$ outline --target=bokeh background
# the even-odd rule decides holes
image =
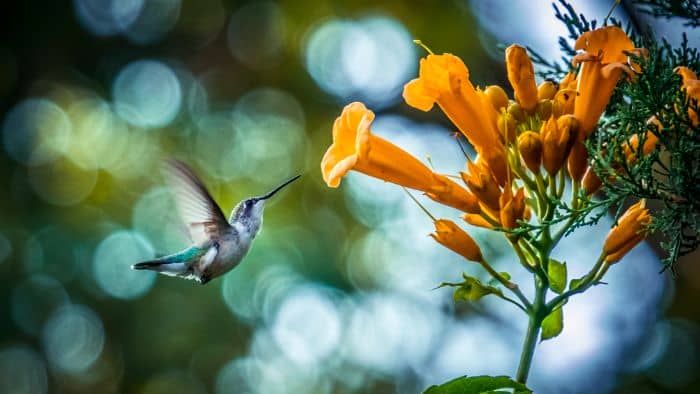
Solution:
[[[549,57],[558,57],[557,37],[565,33],[547,1],[384,1],[78,0],[13,3],[0,16],[0,393],[412,393],[462,374],[513,374],[527,318],[499,300],[454,305],[449,289],[431,290],[442,281],[458,281],[462,272],[484,277],[482,272],[437,246],[428,236],[432,223],[397,187],[352,173],[338,189],[328,189],[321,180],[319,161],[331,140],[331,123],[346,102],[361,100],[378,113],[373,129],[442,171],[455,173],[465,164],[451,133],[454,129],[439,111],[424,113],[409,109],[400,99],[402,85],[416,76],[418,59],[425,53],[411,41],[419,37],[436,52],[453,52],[466,60],[475,85],[506,84],[501,43],[526,43]],[[700,280],[695,256],[680,264],[678,278],[662,273],[653,247],[641,245],[609,273],[608,283],[572,300],[565,309],[565,333],[539,346],[529,384],[539,393],[639,393],[694,392],[700,371]],[[158,167],[164,157],[178,157],[194,166],[226,213],[242,198],[263,193],[292,174],[303,173],[302,179],[275,197],[267,207],[264,228],[242,266],[205,286],[128,268],[135,262],[182,248],[187,241]],[[597,256],[610,220],[565,240],[557,257],[568,262],[571,276],[582,274]],[[531,285],[500,238],[474,231],[486,254],[531,293]],[[611,1],[573,2],[587,17],[603,19]],[[646,21],[625,1],[614,16],[637,23]],[[680,24],[653,22],[672,42],[680,40]],[[456,219],[458,213],[422,200],[436,215]]]

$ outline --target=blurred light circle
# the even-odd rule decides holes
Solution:
[[[675,319],[657,323],[666,326],[656,333],[663,336],[663,351],[654,364],[647,373],[652,380],[667,388],[680,389],[688,385],[696,379],[698,368],[700,364],[700,329],[696,323],[685,320]]]
[[[37,195],[50,204],[61,206],[71,206],[79,203],[89,196],[93,190],[97,182],[97,170],[94,168],[82,168],[78,166],[68,158],[62,157],[49,164],[30,167],[28,171],[28,181]]]
[[[25,345],[14,345],[0,350],[0,392],[4,394],[39,394],[48,392],[48,379],[45,364],[40,354],[31,348]]]
[[[98,36],[109,36],[117,34],[121,32],[135,21],[139,14],[143,5],[143,0],[74,0],[75,13],[80,23],[92,33]]]
[[[254,293],[249,301],[263,317],[266,321],[271,322],[275,317],[281,304],[287,297],[291,293],[298,287],[304,283],[303,277],[291,267],[293,263],[290,259],[291,250],[268,250],[257,259],[265,266],[255,277],[255,286]]]
[[[406,196],[403,190],[395,185],[363,174],[355,173],[351,173],[342,180],[345,182],[344,192],[345,200],[352,216],[361,223],[369,227],[376,227],[402,213],[400,203]]]
[[[64,111],[53,102],[43,98],[25,100],[14,106],[6,115],[3,125],[3,134],[5,148],[10,157],[23,164],[32,165],[39,165],[48,163],[56,159],[69,146],[72,135],[72,125]]]
[[[179,113],[182,102],[182,95],[180,83],[173,70],[162,62],[150,60],[139,60],[129,64],[120,71],[114,83],[113,90],[113,96],[117,112],[124,120],[133,125],[147,128],[164,126],[172,122]]]
[[[271,88],[261,88],[249,92],[239,99],[234,108],[232,116],[233,122],[237,131],[239,143],[234,147],[240,170],[249,177],[269,186],[275,186],[303,163],[303,149],[305,141],[305,119],[303,110],[297,99],[287,92]],[[260,174],[266,175],[261,178]]]
[[[199,119],[206,114],[209,110],[208,94],[202,83],[197,78],[193,77],[189,86],[186,90],[186,98],[187,108],[190,118],[195,121]]]
[[[395,19],[381,16],[369,16],[356,21],[333,19],[327,21],[314,28],[306,40],[305,55],[306,67],[311,76],[323,90],[346,101],[360,100],[375,108],[388,105],[398,97],[404,84],[415,72],[416,65],[414,45],[411,36],[403,25]]]
[[[42,273],[50,276],[63,282],[67,282],[74,278],[77,271],[77,266],[78,254],[82,245],[64,228],[57,225],[49,225],[42,228],[33,234],[25,241],[22,251],[22,262],[27,273]]]
[[[188,242],[186,225],[182,221],[177,213],[177,210],[169,189],[164,187],[157,187],[150,190],[139,198],[132,211],[132,225],[135,231],[144,236],[148,239],[155,250],[160,254],[166,254],[174,250],[183,248]]]
[[[108,170],[111,175],[120,178],[132,178],[140,176],[148,176],[150,180],[156,172],[159,165],[161,165],[163,155],[161,151],[160,141],[160,137],[158,133],[144,133],[141,129],[134,127],[129,127],[124,130],[123,138],[127,141],[127,149],[122,152],[119,160],[110,165]]]
[[[97,359],[101,354],[104,344],[104,329],[100,318],[89,308],[79,305],[70,305],[57,310],[47,322],[43,331],[43,342],[46,356],[52,369],[67,373],[78,374],[87,370]]]
[[[101,168],[108,169],[122,159],[125,151],[128,147],[128,134],[124,122],[114,114],[111,105],[99,98],[87,98],[75,102],[68,109],[68,114],[74,126],[74,139],[71,146],[70,155],[71,160],[84,169],[92,169]]]
[[[301,279],[298,273],[290,268],[289,255],[273,245],[255,247],[246,258],[246,262],[236,269],[236,275],[228,275],[224,277],[222,288],[222,296],[229,309],[240,318],[247,320],[254,320],[262,317],[269,318],[272,314],[271,309],[275,307],[275,302],[279,303],[288,293],[290,289],[298,285]],[[258,245],[263,239],[256,241]]]
[[[229,310],[239,318],[250,321],[257,317],[258,314],[250,301],[254,291],[254,276],[247,270],[245,265],[236,269],[236,275],[224,275],[221,289],[222,297]]]
[[[300,364],[318,363],[331,354],[338,346],[341,335],[341,319],[334,303],[323,292],[308,286],[304,287],[300,286],[283,300],[279,307],[271,329],[272,334],[279,346],[288,358]]]
[[[285,35],[285,22],[281,8],[275,3],[268,1],[260,1],[247,4],[235,11],[230,20],[227,31],[228,46],[232,54],[242,63],[252,68],[257,68],[273,66],[278,62],[279,54],[282,48]]]
[[[254,362],[252,367],[248,369],[248,378],[250,382],[250,386],[255,388],[257,393],[274,394],[298,393],[323,394],[330,392],[327,382],[323,375],[326,365],[308,364],[300,365],[287,358],[268,330],[257,330],[251,343],[251,358]]]
[[[245,176],[246,171],[250,171],[244,158],[240,158],[239,151],[245,149],[239,146],[246,144],[239,138],[229,114],[211,113],[202,116],[196,120],[196,130],[193,143],[194,155],[198,165],[215,178],[224,181],[230,181]]]
[[[236,393],[241,394],[254,394],[259,392],[251,388],[249,375],[250,373],[250,369],[253,368],[252,363],[248,358],[241,358],[232,360],[223,366],[219,371],[216,377],[215,386],[215,394],[226,394],[230,393],[235,389]]]
[[[421,365],[431,353],[441,330],[440,312],[432,306],[423,305],[390,293],[375,293],[362,298],[360,302],[352,308],[343,349],[345,357],[355,364],[384,374],[397,374],[407,367]]]
[[[137,44],[145,45],[154,43],[162,39],[176,24],[180,15],[181,4],[181,0],[143,0],[143,4],[138,15],[133,22],[126,27],[124,33],[129,40]]]
[[[149,271],[140,271],[132,270],[129,266],[142,261],[152,259],[154,255],[153,247],[140,233],[131,231],[122,230],[111,234],[98,245],[93,258],[93,273],[100,288],[113,297],[123,299],[134,299],[142,296],[153,286],[156,273]]]
[[[69,300],[68,294],[60,282],[50,276],[40,275],[34,275],[19,283],[13,288],[10,299],[11,309],[11,314],[14,321],[23,331],[29,334],[36,335],[40,333],[45,321],[52,313],[56,309],[67,304]]]

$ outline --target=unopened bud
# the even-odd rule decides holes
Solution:
[[[604,243],[603,252],[605,256],[605,261],[610,264],[618,262],[625,254],[645,238],[648,232],[647,227],[651,222],[651,217],[648,211],[645,207],[645,200],[642,200],[633,205],[620,217],[616,226],[611,229]]]
[[[495,110],[498,112],[503,108],[507,107],[509,102],[507,95],[503,89],[499,86],[495,85],[491,85],[486,88],[484,92],[488,98]]]
[[[525,111],[523,109],[520,104],[516,103],[512,103],[508,106],[507,113],[510,114],[517,122],[521,122],[525,121],[526,117]]]
[[[434,222],[435,228],[435,233],[430,234],[433,239],[454,252],[459,254],[468,260],[476,262],[481,262],[483,258],[479,247],[473,239],[463,230],[453,222],[449,220],[440,219]]]
[[[538,103],[536,110],[536,112],[539,118],[543,120],[547,119],[551,116],[552,112],[552,101],[548,99],[541,99]]]
[[[537,88],[535,82],[534,67],[529,57],[525,48],[517,45],[512,45],[506,49],[506,63],[508,79],[515,92],[516,99],[527,112],[534,111],[538,98]]]
[[[557,85],[551,81],[547,80],[543,82],[538,86],[538,99],[541,100],[545,99],[550,100],[554,97],[558,89]]]
[[[540,167],[542,160],[542,142],[539,134],[532,131],[527,131],[518,137],[518,149],[522,158],[529,170],[536,174],[539,173]]]
[[[549,174],[553,176],[561,169],[568,154],[571,145],[572,137],[570,133],[572,129],[571,124],[567,121],[562,121],[561,124],[569,127],[559,127],[559,123],[553,116],[550,119],[543,123],[540,132],[543,148],[543,156],[542,163]]]
[[[552,113],[555,117],[559,117],[563,115],[570,114],[574,113],[574,107],[576,96],[576,91],[572,89],[560,89],[555,95],[553,99],[552,109]]]
[[[515,140],[517,136],[517,132],[516,128],[517,122],[513,116],[507,112],[503,112],[498,116],[497,121],[497,126],[503,140],[511,143]]]
[[[588,196],[595,194],[602,186],[602,182],[595,172],[592,167],[588,167],[582,179],[582,186]]]

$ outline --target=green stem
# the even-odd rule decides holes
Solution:
[[[538,337],[541,329],[541,325],[544,318],[547,314],[547,307],[545,304],[545,298],[547,287],[542,281],[536,278],[536,295],[531,309],[528,327],[522,349],[521,356],[516,376],[517,381],[524,384],[527,380],[534,355]]]
[[[519,289],[518,285],[506,279],[492,268],[487,262],[482,260],[480,263],[485,270],[494,278],[498,281],[505,287],[511,291],[523,304],[525,308],[529,310],[531,306],[529,301],[522,293]]]
[[[521,383],[526,383],[529,373],[534,353],[541,326],[541,321],[537,320],[533,315],[530,319],[527,332],[523,346],[519,365],[516,376],[516,380]]]

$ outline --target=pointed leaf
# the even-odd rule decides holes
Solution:
[[[456,301],[476,301],[485,296],[491,294],[496,294],[500,295],[502,294],[501,290],[493,286],[485,285],[475,278],[464,275],[465,280],[455,291],[453,298]]]
[[[558,307],[547,316],[542,322],[541,341],[553,338],[557,336],[562,332],[563,328],[563,307]]]
[[[504,392],[518,394],[532,394],[531,390],[527,388],[524,384],[517,382],[506,376],[476,376],[470,377],[464,376],[439,385],[435,385],[428,388],[423,394],[480,394]],[[514,389],[502,391],[499,389]]]
[[[498,288],[498,287],[500,284],[500,283],[497,279],[493,278],[492,278],[486,283],[490,286]],[[499,273],[505,280],[509,280],[511,279],[511,275],[507,272],[501,272]]]
[[[572,279],[569,284],[569,290],[574,290],[578,288],[584,282],[585,278],[585,276],[577,279]]]
[[[550,288],[556,293],[560,294],[566,289],[567,277],[567,268],[565,262],[560,262],[554,259],[550,259],[548,265],[548,270],[547,274],[550,284]]]

